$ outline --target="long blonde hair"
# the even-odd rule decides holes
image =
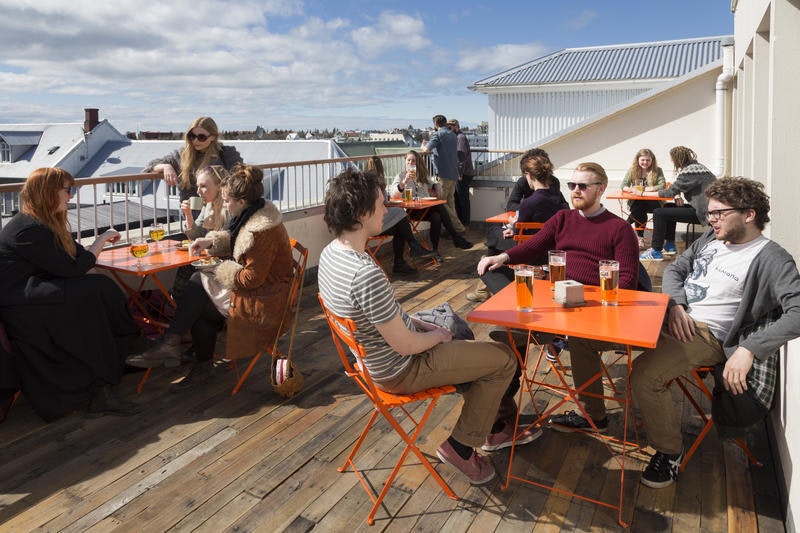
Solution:
[[[191,178],[198,170],[207,167],[211,161],[221,153],[222,147],[219,141],[218,128],[216,123],[211,117],[199,117],[193,121],[186,131],[184,136],[185,146],[181,155],[181,171],[179,185],[180,188],[185,190],[191,188],[193,184]],[[199,127],[208,131],[209,135],[214,137],[205,152],[200,152],[195,149],[188,137],[188,135],[193,129]]]
[[[634,183],[645,178],[646,182],[646,186],[655,186],[658,179],[658,166],[655,154],[649,149],[643,148],[636,153],[629,171]],[[650,157],[652,161],[650,169],[645,176],[642,176],[642,170],[638,163],[638,159],[643,156]]]
[[[40,168],[32,172],[27,179],[23,188],[20,193],[21,205],[21,212],[38,220],[53,232],[55,243],[72,257],[76,257],[77,247],[72,237],[66,211],[57,212],[59,201],[59,192],[66,186],[73,187],[76,179],[67,171],[57,167]]]
[[[219,230],[224,226],[225,222],[223,203],[221,192],[221,182],[229,176],[228,172],[222,165],[213,165],[204,168],[198,172],[198,177],[202,174],[208,175],[220,188],[215,199],[211,203],[210,214],[208,208],[204,219],[210,223],[210,229]]]

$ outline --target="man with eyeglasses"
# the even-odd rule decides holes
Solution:
[[[567,251],[566,278],[588,285],[600,285],[598,262],[604,259],[613,259],[619,262],[619,287],[626,289],[636,289],[638,285],[639,267],[638,239],[631,225],[605,208],[600,201],[609,181],[606,172],[598,163],[580,163],[567,184],[574,209],[557,211],[532,238],[500,254],[482,258],[477,267],[479,276],[490,270],[494,270],[505,264],[528,264],[549,250],[557,249]],[[549,422],[553,429],[566,432],[578,430],[605,430],[608,424],[603,396],[602,382],[598,378],[584,389],[586,393],[579,396],[591,421],[573,411],[551,417]],[[601,361],[597,349],[590,341],[570,336],[569,345],[574,382],[582,384],[601,372]],[[538,342],[547,342],[549,337],[537,333]]]
[[[656,348],[645,352],[634,361],[631,379],[632,394],[641,414],[650,445],[656,450],[640,481],[651,488],[664,488],[675,482],[684,457],[679,414],[673,404],[667,385],[671,380],[700,366],[717,366],[716,374],[721,374],[722,387],[738,398],[736,417],[740,424],[757,422],[768,412],[774,394],[779,348],[788,341],[800,335],[800,276],[792,256],[778,244],[762,235],[762,231],[769,218],[769,197],[763,192],[763,184],[746,178],[720,178],[704,190],[708,201],[707,219],[711,227],[666,269],[663,276],[663,291],[670,296],[667,318]]]

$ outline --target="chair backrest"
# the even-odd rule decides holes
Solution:
[[[295,239],[291,238],[290,243],[293,255],[293,282],[290,291],[288,303],[288,308],[293,308],[298,298],[307,262],[308,250]]]
[[[514,225],[517,232],[513,237],[516,243],[522,242],[530,238],[535,232],[525,233],[528,230],[538,230],[542,228],[544,224],[543,222],[518,222]]]
[[[365,393],[374,401],[379,401],[380,397],[363,361],[367,355],[363,345],[354,337],[357,329],[355,322],[351,319],[337,316],[326,307],[322,295],[318,294],[319,301],[329,326],[334,343],[347,375],[355,380]],[[356,357],[357,367],[352,364],[350,356]]]

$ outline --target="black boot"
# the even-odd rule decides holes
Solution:
[[[410,253],[411,257],[416,258],[433,256],[434,252],[433,250],[429,250],[423,247],[418,241],[414,240],[415,241],[409,241]]]
[[[170,367],[175,367],[181,364],[181,354],[183,350],[181,346],[181,335],[173,334],[166,334],[155,346],[140,354],[128,356],[125,361],[128,365],[141,368],[149,368],[161,366]]]
[[[97,418],[105,415],[124,416],[130,416],[141,412],[141,406],[135,403],[122,399],[114,393],[110,385],[106,385],[96,391],[91,401],[86,416],[88,418]]]
[[[396,262],[393,267],[393,274],[414,274],[418,271],[403,261],[400,262]]]
[[[455,235],[457,236],[453,236],[453,242],[455,246],[461,249],[469,249],[473,247],[473,244],[460,235]]]
[[[204,385],[210,380],[213,375],[213,361],[203,361],[195,363],[186,376],[180,381],[174,384],[170,388],[170,392],[177,393],[193,388]]]

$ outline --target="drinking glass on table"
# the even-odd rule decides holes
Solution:
[[[141,258],[147,255],[149,247],[146,239],[142,237],[139,237],[131,239],[130,244],[130,252],[137,260],[136,265],[139,270],[142,266]]]
[[[552,250],[548,252],[548,261],[550,281],[550,288],[554,291],[556,282],[565,280],[566,260],[566,251],[560,250]]]
[[[403,199],[406,204],[411,203],[413,198],[413,191],[414,193],[413,187],[407,185],[403,191]]]
[[[519,265],[514,265],[517,310],[523,312],[531,312],[533,309],[533,280],[541,276],[541,266]]]
[[[619,262],[614,260],[601,260],[599,263],[599,272],[601,292],[601,301],[602,305],[610,306],[614,306],[618,305],[619,273]]]
[[[158,242],[162,240],[165,236],[165,230],[163,226],[157,223],[152,225],[149,231],[149,236],[154,242]]]

